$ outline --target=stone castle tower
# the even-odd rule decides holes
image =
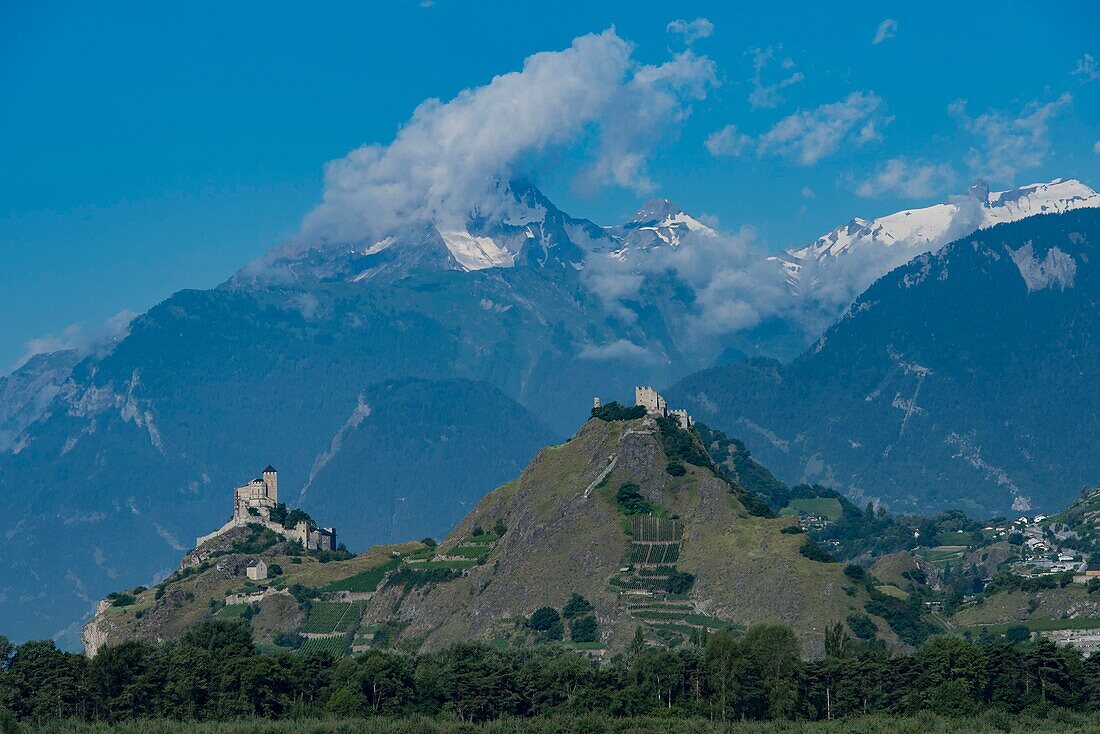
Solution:
[[[269,463],[262,473],[262,481],[267,487],[267,495],[273,503],[278,503],[278,485],[277,472]]]

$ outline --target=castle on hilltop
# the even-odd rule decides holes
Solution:
[[[675,418],[682,429],[687,430],[694,424],[686,409],[668,409],[666,399],[650,386],[635,386],[635,406],[644,407],[648,415]],[[593,409],[599,409],[602,405],[601,400],[598,396],[593,399]]]
[[[685,430],[689,429],[693,423],[686,409],[669,409],[665,399],[654,388],[647,386],[636,386],[635,391],[635,405],[645,407],[648,414],[666,417],[674,417],[679,423],[681,428]]]
[[[229,521],[213,533],[197,538],[196,547],[235,528],[251,525],[260,525],[281,535],[291,541],[298,541],[306,550],[336,550],[336,529],[314,527],[307,519],[300,519],[289,529],[272,516],[273,512],[286,516],[286,507],[278,503],[278,472],[269,464],[258,477],[233,490],[233,514]]]

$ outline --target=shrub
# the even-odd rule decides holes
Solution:
[[[295,632],[282,632],[275,635],[274,640],[274,644],[283,647],[294,649],[299,649],[306,639],[300,634]]]
[[[470,533],[474,537],[478,537],[484,535],[485,533],[484,529],[479,525],[475,525]]]
[[[677,477],[685,475],[686,470],[683,464],[680,461],[674,460],[668,462],[666,466],[666,470],[669,475]]]
[[[780,532],[784,534],[801,534],[804,532],[800,526],[796,524],[783,527]]]
[[[688,592],[693,584],[695,579],[694,575],[685,571],[673,570],[664,582],[664,587],[667,592],[671,594],[684,594]]]
[[[682,429],[676,418],[658,417],[657,422],[660,432],[661,441],[666,454],[671,460],[678,460],[701,467],[710,467],[712,463],[710,458],[696,440],[692,432]]]
[[[856,582],[862,581],[866,575],[866,570],[861,566],[857,564],[847,564],[844,569],[844,575]]]
[[[320,592],[318,590],[304,586],[298,583],[289,587],[288,591],[301,605],[319,596]]]
[[[591,417],[599,419],[606,422],[632,420],[642,418],[646,415],[646,410],[644,406],[639,406],[627,407],[615,401],[613,401],[598,408],[593,408],[591,412]]]
[[[812,539],[807,536],[798,550],[804,556],[813,561],[825,563],[830,563],[835,561],[834,557],[822,548]]]
[[[507,527],[502,519],[498,518],[494,525],[494,530],[495,534],[499,537],[503,536],[507,531]]]
[[[871,639],[877,634],[877,628],[872,620],[866,615],[860,614],[858,615],[849,615],[846,620],[849,627],[856,636],[861,639]]]
[[[111,606],[120,608],[133,605],[136,601],[135,597],[132,594],[124,592],[116,592],[109,595],[108,598],[111,599]]]
[[[278,576],[283,574],[283,570],[280,564],[276,563],[273,563],[268,566],[268,572],[269,576],[273,577]]]
[[[580,643],[587,642],[597,642],[599,637],[598,623],[594,615],[588,615],[571,620],[570,624],[570,637],[571,641]]]
[[[294,528],[300,522],[304,521],[311,530],[317,528],[316,524],[310,515],[302,510],[296,508],[288,512],[282,522],[282,525],[286,528]]]
[[[433,538],[429,536],[422,539],[421,542],[424,545],[430,548],[434,548],[438,545],[437,541]]]

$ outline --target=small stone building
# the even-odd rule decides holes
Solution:
[[[261,559],[257,559],[249,562],[246,571],[247,577],[251,580],[263,580],[267,578],[268,574],[268,565]]]

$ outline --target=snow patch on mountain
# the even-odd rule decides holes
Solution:
[[[693,237],[718,238],[718,232],[690,215],[667,198],[648,200],[627,223],[604,228],[620,246],[607,254],[617,261],[627,261],[633,252],[647,252],[662,248],[678,248]]]
[[[493,267],[512,267],[515,263],[515,253],[511,252],[506,248],[499,245],[490,237],[481,237],[475,236],[464,230],[439,230],[443,240],[452,255],[466,271],[473,271]]]
[[[1035,255],[1033,244],[1029,242],[1017,250],[1007,249],[1018,269],[1029,291],[1033,292],[1049,288],[1058,288],[1063,291],[1074,286],[1077,264],[1073,257],[1056,246],[1050,248],[1041,260]]]

